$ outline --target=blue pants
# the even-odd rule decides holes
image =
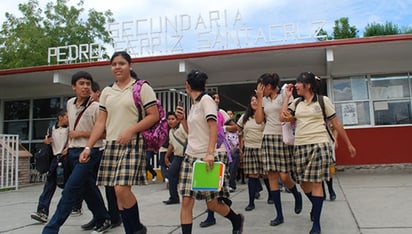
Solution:
[[[154,171],[153,167],[151,163],[151,160],[154,156],[154,152],[152,151],[146,151],[146,171],[149,171],[152,175],[152,177],[157,176],[157,174],[155,170]]]
[[[41,212],[48,215],[49,213],[49,209],[51,201],[57,187],[56,178],[57,157],[53,156],[50,163],[49,170],[47,173],[47,176],[46,181],[43,188],[42,194],[40,195],[38,204],[37,208],[37,212]]]
[[[238,149],[231,153],[232,158],[232,162],[230,163],[229,164],[229,171],[230,175],[229,180],[229,187],[236,189],[236,175],[240,162],[240,154],[239,149]]]
[[[179,174],[181,166],[182,160],[183,162],[184,157],[175,155],[172,160],[171,164],[168,171],[169,183],[169,189],[170,199],[177,200],[179,200],[178,189],[177,191],[179,179]]]
[[[70,214],[74,205],[80,200],[83,194],[90,211],[93,213],[93,216],[96,220],[97,225],[103,223],[105,219],[110,219],[109,215],[105,207],[102,196],[99,189],[96,184],[96,180],[94,176],[94,171],[95,165],[99,163],[103,152],[96,148],[91,149],[90,160],[86,163],[80,163],[78,160],[80,154],[84,148],[69,148],[68,163],[73,169],[71,174],[66,183],[60,199],[55,213],[49,222],[43,229],[43,234],[58,233],[60,228],[64,223]]]

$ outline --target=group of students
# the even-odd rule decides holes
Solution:
[[[288,85],[283,93],[279,92],[279,76],[275,74],[264,74],[259,79],[255,94],[251,98],[245,114],[235,123],[218,108],[218,96],[208,95],[206,88],[207,74],[198,70],[193,70],[187,76],[185,86],[186,92],[193,102],[187,116],[182,106],[178,105],[175,111],[167,114],[170,129],[169,136],[169,145],[165,154],[165,164],[169,167],[168,172],[170,198],[164,202],[168,204],[180,203],[179,194],[181,198],[181,229],[183,234],[192,233],[193,207],[196,199],[204,199],[210,216],[215,212],[230,220],[233,234],[243,233],[244,216],[232,209],[229,197],[228,178],[225,178],[225,186],[219,191],[192,191],[191,186],[193,163],[197,160],[203,160],[209,169],[213,167],[215,161],[229,162],[235,160],[235,166],[242,160],[244,173],[248,175],[249,203],[245,210],[249,211],[254,209],[254,199],[259,191],[260,177],[267,178],[271,199],[274,203],[276,215],[269,225],[275,226],[284,222],[280,197],[279,178],[292,193],[295,199],[295,213],[302,212],[302,196],[295,183],[300,183],[302,189],[312,203],[313,226],[310,233],[320,233],[320,216],[323,200],[322,182],[329,179],[329,167],[332,162],[332,148],[327,137],[324,120],[317,99],[317,88],[314,75],[310,73],[302,73],[297,79],[297,85]],[[82,228],[94,229],[94,233],[103,233],[113,225],[122,222],[125,233],[147,233],[147,228],[141,223],[137,198],[131,189],[133,185],[147,184],[146,175],[146,154],[143,137],[139,133],[155,124],[159,119],[155,92],[148,83],[143,84],[139,94],[144,112],[141,118],[133,99],[133,86],[136,80],[132,71],[132,59],[126,51],[114,52],[110,62],[115,82],[103,89],[98,103],[89,94],[94,79],[86,72],[79,72],[72,76],[72,86],[77,95],[67,102],[67,115],[59,118],[59,122],[55,128],[67,134],[68,140],[66,145],[57,142],[57,136],[53,131],[53,142],[47,141],[52,144],[55,154],[67,154],[68,160],[71,170],[54,215],[44,228],[43,233],[57,233],[77,203],[84,199],[93,216],[93,220]],[[329,98],[324,97],[327,116],[348,147],[351,156],[355,156],[356,152],[338,119]],[[239,144],[237,152],[228,152],[226,145],[217,147],[221,130],[239,132]],[[285,145],[282,140],[281,122],[296,121],[296,138],[294,147]],[[115,198],[117,220],[105,206],[97,185],[106,186],[106,194],[112,192],[111,199]],[[303,99],[298,106],[296,100],[291,97],[294,88]],[[47,221],[49,200],[45,206],[40,206],[37,213],[45,211]],[[50,167],[50,177],[53,177],[54,166]],[[45,188],[53,181],[48,179]],[[294,172],[295,182],[289,172]],[[63,127],[68,124],[68,129]]]

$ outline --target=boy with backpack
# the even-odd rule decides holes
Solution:
[[[30,214],[31,218],[42,223],[46,223],[48,219],[49,209],[51,201],[56,189],[57,185],[56,175],[57,161],[57,156],[60,155],[67,156],[67,143],[69,130],[68,129],[68,116],[66,110],[62,110],[58,113],[56,125],[48,129],[47,134],[42,142],[51,146],[52,152],[52,156],[50,160],[49,168],[43,190],[38,202],[37,211]]]

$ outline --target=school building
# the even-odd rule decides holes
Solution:
[[[186,100],[187,106],[191,103],[185,95],[184,86],[187,72],[195,68],[204,71],[209,75],[208,86],[218,90],[221,96],[222,108],[228,110],[243,111],[256,85],[257,78],[262,74],[268,72],[277,72],[284,82],[294,81],[299,72],[310,71],[323,78],[323,90],[334,102],[338,116],[343,124],[358,152],[355,158],[350,157],[343,142],[340,142],[337,152],[337,165],[346,165],[412,163],[412,155],[409,148],[412,131],[412,35],[385,36],[292,44],[189,53],[133,58],[134,68],[140,78],[148,80],[155,89],[167,111],[173,110],[179,99]],[[18,134],[23,146],[33,153],[36,144],[42,142],[47,126],[54,120],[58,109],[64,107],[67,99],[74,95],[70,83],[72,73],[81,70],[89,71],[102,88],[113,82],[109,61],[91,62],[54,65],[4,70],[0,70],[0,134]]]

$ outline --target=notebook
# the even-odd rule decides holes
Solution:
[[[220,191],[223,185],[224,177],[225,165],[221,162],[214,162],[214,166],[212,170],[208,171],[206,169],[206,162],[200,161],[195,161],[193,165],[192,182],[191,189],[195,191]]]

